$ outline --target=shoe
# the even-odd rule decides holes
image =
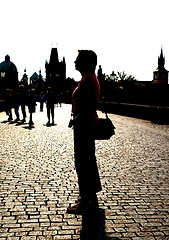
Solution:
[[[91,207],[90,206],[90,201],[87,200],[89,199],[84,199],[80,197],[79,196],[78,200],[75,201],[78,203],[72,206],[69,206],[67,209],[67,213],[78,215],[82,215],[82,214],[90,212]]]
[[[46,126],[50,126],[50,122],[49,120],[46,124]]]
[[[67,209],[67,213],[69,214],[82,215],[84,211],[84,209],[81,204],[82,203],[79,203],[72,206],[69,206]]]
[[[24,123],[25,121],[26,123],[26,119],[24,118],[20,121]]]
[[[53,127],[55,125],[53,120],[51,124]]]
[[[13,119],[14,118],[10,117],[9,116],[8,121],[12,121]]]
[[[34,125],[34,123],[35,122],[31,121],[30,120],[29,125]]]
[[[20,120],[21,119],[17,118],[13,121],[17,122],[20,121]]]

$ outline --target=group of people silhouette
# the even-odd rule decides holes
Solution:
[[[54,125],[54,107],[56,103],[58,104],[56,96],[57,95],[53,92],[51,87],[48,87],[45,93],[41,92],[39,95],[34,88],[29,89],[26,89],[24,85],[19,85],[18,90],[6,89],[5,98],[5,111],[9,122],[13,121],[16,122],[24,123],[26,122],[27,114],[26,107],[28,108],[29,116],[29,122],[28,122],[30,127],[34,125],[33,118],[33,114],[36,110],[37,102],[40,102],[40,111],[42,112],[44,108],[44,103],[46,103],[47,114],[47,118],[48,120],[45,126],[49,126]],[[14,120],[13,117],[12,109],[14,109],[14,112],[16,117]],[[22,118],[20,118],[20,113],[19,109],[21,109]],[[59,103],[61,107],[61,102],[59,102]]]

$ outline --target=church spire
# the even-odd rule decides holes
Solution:
[[[165,61],[165,59],[163,53],[163,48],[161,47],[160,57],[159,55],[158,60],[158,69],[164,69]]]
[[[158,66],[156,70],[156,71],[153,72],[153,81],[152,81],[153,83],[162,84],[168,84],[168,70],[166,70],[164,66],[165,64],[165,59],[163,53],[163,48],[161,47],[160,57],[159,55],[158,60]]]
[[[161,50],[160,57],[163,57],[163,49],[161,45]]]

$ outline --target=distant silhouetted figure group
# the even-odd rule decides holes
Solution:
[[[8,119],[6,119],[10,122],[13,121],[15,122],[26,123],[27,114],[26,108],[28,108],[29,116],[29,120],[28,122],[30,127],[34,125],[33,119],[33,115],[36,111],[37,102],[41,103],[40,104],[40,112],[42,112],[44,107],[44,103],[46,103],[47,114],[47,118],[48,120],[46,124],[46,126],[50,126],[54,125],[54,116],[55,118],[54,110],[55,104],[62,106],[61,105],[61,98],[57,98],[55,93],[53,92],[51,87],[48,87],[45,93],[41,92],[39,93],[41,94],[37,94],[35,89],[33,88],[28,89],[23,85],[19,85],[18,89],[13,90],[11,89],[6,89],[5,98],[5,111],[8,117]],[[13,107],[16,118],[14,120],[13,118],[12,109]],[[20,117],[20,113],[19,108],[21,111],[21,115]]]
[[[8,120],[9,122],[13,120],[12,112],[12,108],[14,108],[15,116],[16,114],[16,119],[14,119],[14,122],[18,122],[25,123],[27,115],[26,114],[26,106],[28,107],[29,113],[29,126],[31,126],[34,124],[32,119],[32,115],[35,111],[36,106],[37,96],[35,92],[35,89],[31,88],[30,90],[26,90],[24,86],[25,85],[20,85],[17,90],[7,89],[6,88],[5,101],[5,111],[8,116]],[[21,108],[22,115],[22,119],[20,119],[19,108]]]

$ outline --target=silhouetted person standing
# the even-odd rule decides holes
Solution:
[[[98,121],[98,116],[96,111],[97,107],[97,102],[99,98],[100,90],[100,86],[97,78],[95,74],[95,70],[97,63],[97,55],[93,51],[89,50],[79,50],[79,53],[76,59],[75,64],[76,69],[82,74],[82,78],[77,87],[74,91],[72,96],[73,100],[72,106],[72,110],[74,126],[74,143],[75,165],[76,170],[78,178],[79,190],[79,194],[80,196],[78,202],[73,206],[69,206],[67,210],[68,213],[80,214],[84,211],[98,208],[98,201],[96,193],[101,191],[101,184],[96,161],[95,152],[95,141],[93,135],[93,130],[95,125]]]
[[[45,100],[47,109],[47,115],[48,121],[46,125],[48,126],[53,125],[54,125],[54,108],[56,100],[55,94],[53,92],[51,87],[48,87],[47,90],[47,92],[45,96]],[[51,119],[52,117],[52,122],[50,121]]]
[[[16,122],[20,121],[19,110],[20,103],[19,98],[18,89],[17,89],[13,91],[13,97],[14,101],[13,99],[14,103],[14,110],[16,117],[15,122]]]
[[[12,113],[13,102],[13,98],[12,89],[6,89],[5,96],[5,111],[8,116],[8,121],[12,121],[13,120]]]
[[[44,101],[44,93],[42,91],[39,96],[40,106],[40,111],[42,112],[43,111]]]
[[[35,113],[36,107],[36,103],[37,97],[35,93],[35,89],[32,88],[30,91],[29,95],[28,93],[28,99],[27,97],[28,104],[27,102],[30,116],[29,121],[29,126],[32,127],[30,126],[34,125],[34,123],[32,117],[33,113]]]
[[[63,95],[64,94],[60,93],[58,95],[58,103],[60,107],[62,107],[62,103],[63,99],[62,100],[63,96]]]
[[[25,89],[24,85],[20,85],[19,88],[18,93],[18,97],[21,108],[21,110],[23,117],[21,121],[24,122],[26,122],[26,107],[27,91]]]

